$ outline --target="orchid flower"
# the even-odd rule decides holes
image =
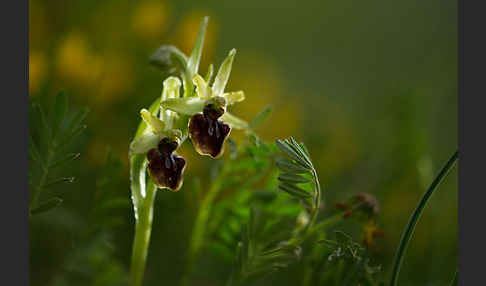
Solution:
[[[130,154],[147,154],[148,166],[148,170],[155,184],[161,188],[167,188],[172,191],[178,191],[182,185],[182,176],[186,165],[186,161],[183,157],[173,154],[181,143],[182,133],[179,129],[172,128],[179,117],[175,112],[159,108],[159,117],[157,117],[157,110],[154,114],[143,108],[140,113],[143,120],[149,128],[139,137],[134,140],[130,145]],[[181,85],[180,80],[175,77],[169,77],[164,82],[164,86],[161,99],[175,98],[179,97],[179,92]]]
[[[237,50],[233,49],[222,63],[215,78],[214,82],[211,87],[210,84],[212,71],[205,79],[198,74],[194,74],[193,81],[196,88],[196,96],[193,97],[171,98],[161,101],[161,108],[167,109],[182,114],[191,116],[189,123],[189,136],[195,147],[196,151],[202,155],[208,155],[214,158],[218,157],[222,154],[225,141],[229,135],[232,128],[239,129],[247,129],[249,123],[232,115],[226,111],[227,106],[243,101],[245,98],[243,91],[229,92],[224,92],[227,83],[231,72],[232,63]]]

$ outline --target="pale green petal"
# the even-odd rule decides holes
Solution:
[[[226,100],[227,105],[231,105],[235,103],[243,101],[245,98],[244,92],[242,91],[238,91],[234,92],[224,93],[223,96]]]
[[[229,52],[229,54],[223,62],[220,67],[217,74],[212,88],[213,94],[215,96],[222,95],[226,86],[228,80],[231,72],[233,60],[235,55],[236,51],[237,50],[233,49]]]
[[[182,98],[174,98],[163,101],[161,103],[162,108],[171,110],[181,114],[192,115],[203,111],[206,101],[201,99],[198,97],[186,97]]]
[[[159,134],[163,132],[165,127],[165,126],[164,122],[163,122],[147,110],[143,108],[140,112],[142,118],[145,122],[151,129],[154,133]]]
[[[210,64],[208,68],[207,75],[206,73],[205,80],[208,85],[210,85],[210,83],[212,79],[214,71],[214,65],[212,64]]]
[[[129,154],[130,156],[136,154],[143,154],[147,153],[150,149],[155,148],[156,148],[162,136],[163,135],[158,135],[154,134],[151,132],[146,132],[139,137],[133,140],[130,145],[129,150]]]
[[[199,74],[196,74],[193,79],[194,84],[195,84],[197,89],[196,91],[199,98],[204,99],[208,99],[211,95],[211,91],[206,82]]]
[[[222,121],[227,123],[232,127],[236,129],[248,129],[248,123],[245,121],[227,112],[225,112],[220,118]]]
[[[176,77],[172,76],[163,81],[163,90],[161,100],[163,100],[171,98],[179,98],[180,96],[179,94],[181,85],[181,81]]]

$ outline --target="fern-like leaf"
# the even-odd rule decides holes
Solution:
[[[32,102],[30,108],[30,123],[29,156],[30,163],[29,172],[29,183],[31,192],[30,211],[30,215],[41,213],[52,209],[61,204],[62,199],[58,198],[50,198],[40,201],[41,193],[46,189],[61,183],[72,183],[75,177],[54,177],[52,171],[56,168],[63,167],[80,157],[80,153],[70,153],[68,149],[79,137],[86,128],[84,121],[88,111],[85,109],[74,112],[69,112],[68,100],[65,92],[59,92],[56,97],[54,105],[48,117],[40,103]]]

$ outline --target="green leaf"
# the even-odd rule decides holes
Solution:
[[[34,141],[33,142],[33,138],[29,135],[29,155],[31,158],[33,160],[39,162],[42,166],[43,164],[43,162],[39,152],[39,150]]]
[[[62,177],[64,178],[59,178],[47,183],[41,187],[46,188],[47,188],[54,185],[61,183],[70,183],[74,182],[75,177]]]
[[[70,153],[66,155],[50,164],[49,167],[50,168],[56,167],[60,165],[64,164],[70,161],[75,160],[79,158],[81,154],[79,153]]]
[[[270,106],[266,106],[261,112],[255,116],[253,120],[251,121],[250,126],[251,129],[254,129],[261,125],[268,117],[272,111],[272,109]]]
[[[310,179],[302,176],[290,173],[283,173],[278,176],[278,180],[283,181],[281,182],[298,183],[306,183],[311,181]]]
[[[276,140],[276,143],[279,149],[284,153],[294,160],[303,167],[309,170],[310,171],[312,170],[312,166],[309,165],[304,158],[301,157],[301,154],[297,153],[292,147],[291,144],[287,143],[286,141]]]
[[[58,206],[62,203],[63,200],[62,199],[57,197],[52,197],[54,198],[51,198],[46,201],[42,202],[35,208],[31,210],[31,214],[37,214],[49,211]]]
[[[67,130],[72,130],[78,128],[85,120],[89,112],[89,110],[88,108],[84,108],[79,111],[76,112],[69,122],[66,127]]]
[[[198,71],[201,56],[204,43],[205,34],[209,19],[209,17],[205,16],[201,22],[199,31],[190,57],[187,64],[187,69],[191,74],[190,73],[191,76],[195,75]]]
[[[278,157],[276,160],[277,167],[284,172],[289,173],[299,174],[310,173],[309,169],[303,167],[285,158]]]
[[[295,151],[302,156],[309,166],[313,167],[312,163],[310,159],[310,156],[303,143],[301,144],[299,144],[291,135],[290,140],[288,139],[286,139],[286,141],[294,150]]]
[[[215,79],[214,83],[212,87],[213,95],[218,96],[223,94],[225,88],[231,72],[233,60],[236,53],[236,49],[232,49],[229,53],[228,55],[221,65],[215,78]]]
[[[286,183],[281,183],[279,186],[279,188],[288,193],[291,195],[296,196],[300,198],[310,198],[313,196],[301,188],[300,188],[295,185],[290,184]]]

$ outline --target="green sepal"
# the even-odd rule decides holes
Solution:
[[[187,115],[191,115],[202,112],[206,103],[206,100],[203,100],[198,97],[186,97],[182,98],[174,98],[165,100],[160,103],[162,108],[177,112],[178,113]]]
[[[226,86],[228,80],[231,72],[233,60],[236,53],[236,49],[232,49],[229,53],[228,55],[221,65],[215,78],[214,85],[213,83],[212,90],[214,95],[222,95]]]
[[[237,129],[248,129],[248,123],[242,119],[239,118],[233,115],[228,112],[225,112],[220,118],[220,120],[229,124],[230,124],[231,127]]]
[[[135,138],[131,143],[129,147],[129,156],[131,156],[135,154],[146,154],[150,149],[155,148],[156,148],[159,142],[162,138],[165,135],[161,134],[155,134],[151,132],[147,132],[139,137]]]

